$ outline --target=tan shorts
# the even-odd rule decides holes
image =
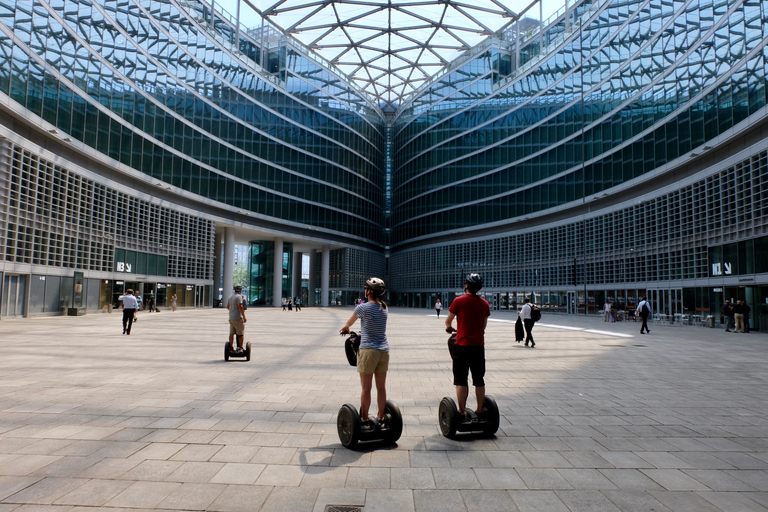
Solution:
[[[233,320],[235,319],[230,319],[230,334],[235,334],[240,336],[244,335],[244,323],[242,319]]]
[[[382,351],[374,349],[360,349],[358,353],[358,358],[357,365],[358,373],[365,374],[369,374],[384,373],[388,371],[389,355],[389,351]]]

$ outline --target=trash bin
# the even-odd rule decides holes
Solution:
[[[715,324],[714,320],[714,316],[710,315],[707,318],[707,320],[709,328],[714,328]]]

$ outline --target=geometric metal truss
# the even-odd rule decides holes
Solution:
[[[334,65],[361,88],[377,99],[384,112],[394,112],[404,98],[460,55],[497,31],[515,21],[518,14],[505,4],[512,0],[470,0],[463,2],[452,0],[403,0],[397,1],[339,0],[244,0],[250,7]]]

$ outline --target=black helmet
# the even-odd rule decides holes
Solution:
[[[468,274],[465,280],[465,284],[472,293],[479,291],[483,287],[483,278],[479,274],[475,273],[470,273],[472,274]]]
[[[374,277],[370,277],[366,282],[365,287],[369,289],[378,295],[384,294],[386,287],[385,283],[382,279]]]

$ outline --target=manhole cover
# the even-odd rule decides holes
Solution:
[[[362,512],[363,508],[359,506],[337,505],[327,505],[324,512]]]

